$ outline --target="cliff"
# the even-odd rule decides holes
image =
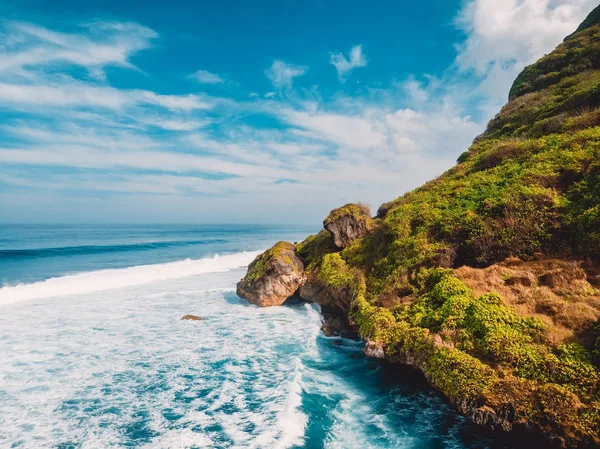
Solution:
[[[272,250],[259,258],[241,284],[240,295],[258,303],[281,303],[281,294],[274,302],[260,293],[268,290],[297,294],[324,307],[327,332],[356,333],[367,342],[366,353],[416,367],[464,416],[496,433],[524,432],[556,447],[600,447],[600,162],[600,6],[563,44],[521,73],[510,90],[509,101],[453,167],[437,179],[380,207],[374,219],[362,205],[347,205],[333,211],[324,221],[324,230],[298,244],[286,256],[294,266],[284,268],[285,261]],[[257,271],[256,267],[274,266],[278,269]],[[267,289],[253,288],[254,284],[271,286]]]

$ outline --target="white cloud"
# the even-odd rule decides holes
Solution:
[[[151,47],[153,39],[157,38],[157,33],[148,28],[132,22],[123,23],[115,22],[95,22],[83,27],[84,32],[72,33],[56,32],[40,26],[22,22],[7,22],[0,36],[5,43],[0,49],[0,72],[21,74],[33,68],[44,66],[72,64],[86,67],[93,76],[103,78],[103,67],[111,65],[132,68],[130,57],[140,51]]]
[[[154,105],[173,110],[185,111],[211,109],[211,104],[201,100],[199,96],[190,94],[186,95],[161,95],[150,91],[138,90],[120,90],[106,86],[99,87],[75,82],[58,85],[33,85],[0,83],[0,100],[6,104],[21,105],[32,105],[53,106],[59,108],[90,107],[98,107],[110,109],[116,109],[143,104],[148,105]]]
[[[275,60],[269,69],[265,72],[267,76],[271,81],[274,87],[279,89],[284,88],[291,88],[292,84],[294,78],[304,75],[307,71],[307,67],[289,64],[279,60]]]
[[[164,120],[159,120],[149,121],[148,123],[152,125],[166,130],[175,131],[191,131],[199,129],[207,126],[210,122],[206,121],[196,120],[181,120],[168,119]]]
[[[236,162],[232,162],[216,157],[207,157],[194,154],[162,151],[128,151],[121,145],[115,150],[107,153],[106,149],[97,149],[89,147],[71,146],[63,145],[59,147],[46,144],[44,147],[22,148],[17,149],[9,148],[0,148],[0,161],[30,165],[44,165],[70,167],[103,169],[116,168],[128,168],[186,173],[192,171],[200,171],[208,173],[221,173],[245,177],[268,177],[274,179],[292,177],[293,173],[287,170],[259,166]]]
[[[360,117],[348,115],[322,112],[320,113],[313,113],[302,111],[290,110],[282,110],[282,117],[289,123],[307,131],[309,136],[328,141],[344,147],[361,150],[368,150],[371,148],[382,145],[385,141],[385,136],[380,123],[365,117]]]
[[[129,91],[128,94],[133,100],[141,103],[152,104],[174,110],[189,111],[199,109],[211,109],[211,104],[201,100],[199,96],[191,94],[185,95],[163,95],[148,91]]]
[[[559,44],[565,36],[573,32],[586,16],[597,4],[597,0],[502,0],[468,0],[455,22],[468,34],[466,41],[457,46],[459,52],[456,61],[456,66],[461,73],[470,72],[484,79],[478,87],[478,93],[488,97],[492,108],[496,108],[506,100],[507,93],[512,82],[525,65],[532,63]]]
[[[140,89],[117,89],[100,76],[107,66],[132,67],[131,57],[155,38],[128,24],[95,24],[79,34],[57,33],[41,28],[16,27],[0,53],[8,58],[0,58],[0,106],[28,113],[16,119],[8,118],[0,128],[1,135],[10,135],[0,153],[0,182],[16,186],[7,193],[0,190],[0,208],[8,214],[23,217],[47,217],[59,210],[64,214],[83,211],[93,218],[101,211],[120,219],[126,209],[129,220],[164,219],[232,221],[310,221],[316,222],[334,206],[351,201],[365,201],[376,206],[445,171],[466,148],[505,97],[516,70],[550,49],[574,29],[593,4],[589,1],[529,0],[513,1],[470,0],[458,21],[468,36],[458,48],[456,63],[439,77],[420,74],[387,87],[364,85],[363,94],[351,96],[341,93],[324,99],[317,89],[294,91],[294,95],[282,95],[307,68],[276,61],[266,72],[278,92],[264,95],[270,101],[253,101],[262,96],[252,92],[246,101],[187,94],[167,95]],[[360,45],[346,55],[331,55],[341,80],[345,80],[354,68],[367,64]],[[74,189],[118,193],[118,198],[98,204],[92,194],[83,202],[68,193]],[[71,41],[81,34],[84,42],[103,47],[105,52],[91,55],[79,54]],[[97,78],[73,80],[62,67],[82,67]],[[270,117],[255,127],[237,119],[247,114]],[[55,170],[43,167],[73,167],[79,170]],[[533,31],[523,29],[530,20]],[[279,121],[278,126],[266,127],[270,122]],[[478,107],[483,113],[469,116]],[[270,213],[276,207],[277,217]],[[157,132],[156,127],[170,132]]]
[[[66,108],[77,106],[94,106],[112,109],[118,109],[123,107],[128,101],[127,96],[117,89],[106,87],[97,87],[78,85],[57,87],[44,85],[24,85],[0,83],[0,99],[4,104],[29,105],[54,105]]]
[[[366,66],[368,62],[363,53],[361,44],[352,48],[348,58],[342,53],[332,53],[330,56],[330,63],[335,66],[339,78],[342,83],[345,82],[350,73],[353,69]]]
[[[199,83],[204,84],[220,84],[224,83],[224,79],[218,75],[205,70],[199,70],[190,75],[190,77]]]

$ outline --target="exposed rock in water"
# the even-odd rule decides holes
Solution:
[[[181,320],[198,321],[202,320],[203,319],[199,316],[193,315],[186,315],[182,317]]]
[[[333,210],[323,222],[325,229],[331,232],[334,244],[339,248],[344,248],[355,240],[364,236],[372,226],[372,220],[370,216],[368,208],[364,206],[355,204],[348,204],[340,208]]]
[[[277,306],[282,304],[290,297],[294,295],[304,280],[304,263],[296,256],[294,246],[287,242],[280,242],[256,258],[249,266],[247,275],[237,284],[237,294],[251,303],[262,307]]]

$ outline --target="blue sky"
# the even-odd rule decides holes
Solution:
[[[329,210],[346,202],[361,201],[376,207],[436,176],[450,167],[505,101],[511,82],[522,68],[553,49],[598,3],[590,0],[446,0],[353,2],[349,1],[130,1],[53,2],[0,0],[0,211],[0,222],[174,222],[319,223]]]

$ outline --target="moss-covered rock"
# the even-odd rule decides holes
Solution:
[[[281,305],[287,299],[295,294],[304,280],[304,263],[295,255],[295,246],[287,242],[279,242],[270,249],[256,258],[249,266],[247,274],[237,285],[237,294],[251,303],[264,307]]]
[[[317,234],[307,237],[303,242],[296,244],[296,253],[303,261],[307,270],[311,270],[319,265],[320,265],[322,258],[327,254],[338,251],[337,247],[333,243],[333,239],[331,234],[328,230],[323,230]]]
[[[324,228],[331,233],[335,246],[341,249],[346,247],[357,239],[366,235],[373,225],[373,221],[367,207],[359,204],[348,204],[337,209],[333,210],[323,222]]]

